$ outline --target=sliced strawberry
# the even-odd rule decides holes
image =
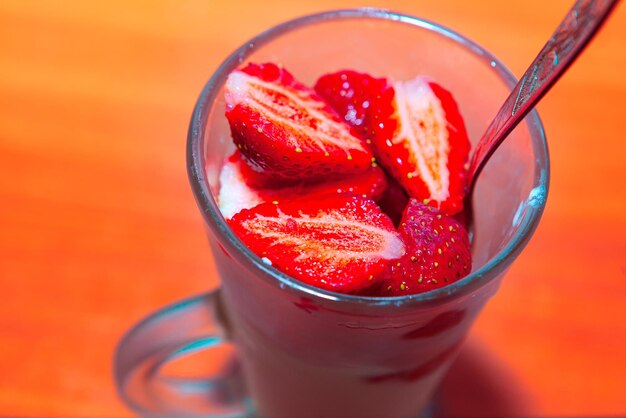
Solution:
[[[229,219],[242,209],[248,209],[264,202],[277,202],[299,198],[315,199],[331,194],[350,194],[362,196],[375,200],[382,197],[387,187],[387,177],[380,167],[370,167],[362,172],[356,173],[349,177],[334,179],[316,183],[303,182],[288,186],[266,187],[258,187],[257,173],[251,170],[238,150],[232,155],[227,158],[220,174],[218,202],[221,211],[224,217]]]
[[[391,263],[383,275],[381,285],[377,288],[380,296],[397,296],[424,292],[439,288],[459,280],[470,272],[471,266],[471,253],[468,235],[464,227],[452,217],[443,214],[437,209],[411,198],[404,214],[399,230],[406,246],[406,253],[397,263]]]
[[[350,129],[328,105],[310,88],[300,83],[286,70],[273,64],[251,64],[240,70],[233,71],[228,77],[225,88],[226,116],[230,124],[233,140],[256,172],[269,179],[289,183],[303,180],[318,179],[355,173],[366,169],[372,164],[373,156],[370,150],[366,148],[362,140],[351,134]]]
[[[470,145],[463,121],[456,104],[450,93],[435,82],[423,77],[419,77],[409,81],[393,83],[394,96],[391,103],[383,101],[372,101],[372,119],[373,143],[377,159],[402,185],[411,197],[427,201],[447,214],[454,214],[462,211],[467,173],[466,166]]]
[[[367,142],[373,141],[376,158],[402,185],[411,197],[429,201],[433,206],[441,208],[445,213],[452,214],[461,212],[466,179],[466,164],[469,151],[469,141],[457,106],[450,93],[439,85],[423,77],[405,82],[388,83],[384,78],[375,78],[367,74],[346,70],[321,76],[314,88]]]
[[[248,210],[242,210],[228,222],[235,233],[254,253],[279,270],[305,283],[337,292],[350,292],[368,286],[390,261],[400,258],[406,249],[391,221],[372,200],[356,196],[341,195],[312,200],[300,199],[278,203],[265,203]]]
[[[360,136],[369,141],[372,131],[371,126],[371,110],[373,101],[383,101],[390,104],[393,95],[393,91],[388,84],[386,79],[372,77],[371,75],[350,70],[344,70],[324,75],[318,79],[314,87],[315,91],[349,124],[354,127]]]
[[[349,177],[345,177],[341,179],[334,179],[319,183],[305,184],[300,185],[297,190],[285,190],[290,196],[297,196],[297,193],[310,199],[314,199],[329,194],[349,194],[356,195],[375,200],[381,198],[387,188],[388,183],[387,177],[382,169],[376,166],[373,166],[362,172],[354,174]]]

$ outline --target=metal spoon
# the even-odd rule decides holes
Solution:
[[[479,141],[471,158],[469,170],[468,192],[465,199],[465,206],[471,220],[471,199],[477,178],[491,156],[508,135],[565,72],[586,46],[620,0],[577,0],[546,44],[531,64],[504,103]]]

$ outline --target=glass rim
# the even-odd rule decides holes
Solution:
[[[241,256],[237,259],[249,270],[258,272],[261,278],[282,289],[293,291],[303,297],[320,298],[330,302],[337,302],[375,307],[402,306],[424,306],[464,296],[485,285],[506,270],[532,237],[545,207],[549,183],[549,157],[543,124],[534,108],[524,119],[529,131],[535,160],[535,173],[532,190],[542,191],[537,203],[528,207],[528,215],[524,217],[517,230],[504,247],[483,265],[462,279],[438,289],[422,293],[402,296],[386,297],[361,296],[338,293],[303,283],[266,264],[240,241],[230,228],[221,213],[210,189],[205,173],[204,136],[209,109],[227,75],[236,68],[257,48],[288,32],[306,26],[324,22],[355,19],[368,19],[392,21],[430,31],[449,39],[464,47],[491,67],[511,91],[517,82],[516,77],[492,54],[470,39],[444,26],[425,19],[384,9],[374,8],[356,8],[325,11],[300,17],[281,23],[262,32],[241,45],[223,61],[205,85],[195,105],[189,127],[187,143],[187,170],[193,193],[204,220],[230,255],[237,253]]]

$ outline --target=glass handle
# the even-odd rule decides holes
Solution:
[[[114,372],[117,389],[120,396],[132,410],[141,416],[161,417],[243,417],[251,415],[251,409],[246,397],[246,392],[238,363],[233,361],[217,375],[204,377],[190,377],[170,376],[164,371],[165,366],[182,357],[221,346],[226,343],[226,338],[219,290],[176,303],[154,313],[133,327],[123,338],[116,349],[114,361]]]

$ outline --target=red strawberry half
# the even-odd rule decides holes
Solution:
[[[391,263],[383,275],[384,279],[379,286],[374,289],[380,296],[397,296],[424,292],[439,288],[459,280],[470,272],[471,266],[471,250],[467,232],[463,226],[452,217],[443,214],[437,209],[415,200],[411,199],[404,213],[400,226],[399,231],[406,245],[406,254],[397,262]]]
[[[233,140],[254,170],[267,179],[289,183],[302,180],[326,178],[339,175],[350,174],[367,169],[372,163],[373,155],[364,145],[363,141],[351,134],[350,129],[328,105],[310,88],[300,83],[286,70],[273,64],[251,64],[240,70],[233,71],[228,77],[225,88],[226,116],[230,124]]]
[[[220,173],[218,203],[223,216],[228,219],[243,209],[248,209],[264,202],[278,202],[300,198],[306,198],[312,200],[332,194],[351,194],[365,197],[376,200],[382,197],[387,188],[387,177],[380,167],[370,167],[366,170],[345,178],[328,180],[314,183],[304,182],[293,185],[272,188],[255,186],[259,183],[254,179],[259,175],[248,168],[249,167],[238,150],[232,155],[227,158]]]
[[[315,91],[349,124],[354,127],[360,136],[369,141],[372,131],[371,126],[371,112],[373,101],[382,101],[389,104],[393,96],[393,91],[389,86],[386,79],[372,77],[371,75],[350,70],[343,70],[333,73],[324,75],[318,79],[314,87]]]
[[[242,210],[228,222],[235,233],[253,252],[279,270],[303,282],[329,290],[340,292],[351,292],[371,285],[372,281],[390,262],[403,256],[406,248],[391,221],[372,200],[360,197],[342,195],[313,200],[301,199],[276,204],[265,203],[248,210]]]
[[[466,166],[470,145],[463,121],[456,104],[450,93],[435,82],[423,77],[419,77],[412,80],[392,83],[394,95],[391,103],[383,101],[372,101],[371,126],[373,133],[373,143],[377,159],[400,183],[411,197],[427,201],[447,214],[454,214],[462,211],[467,173]]]

